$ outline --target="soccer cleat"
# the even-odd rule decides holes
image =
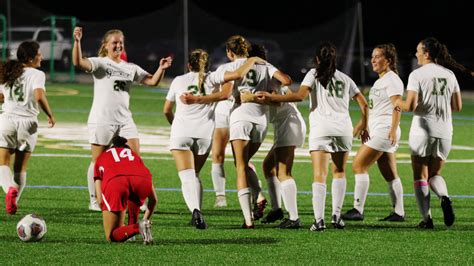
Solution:
[[[89,204],[89,210],[94,211],[102,211],[101,207],[99,205],[96,200],[97,199],[91,199],[90,203]]]
[[[281,208],[277,208],[279,209],[273,209],[263,218],[261,222],[265,224],[270,223],[272,223],[278,220],[282,220],[284,217],[284,216],[283,212]]]
[[[317,223],[315,219],[315,221],[311,226],[309,229],[311,231],[317,232],[315,231],[323,232],[326,228],[325,224],[323,219],[322,219],[318,222]]]
[[[450,226],[454,223],[455,217],[452,205],[452,203],[449,197],[445,196],[442,196],[441,199],[441,205],[443,212],[444,218],[444,222],[446,226]]]
[[[426,221],[422,220],[418,225],[417,227],[420,229],[433,229],[434,227],[432,218],[431,217]]]
[[[283,229],[298,229],[303,226],[299,218],[295,220],[285,219],[279,224],[278,228]]]
[[[195,226],[198,229],[205,229],[208,227],[201,212],[197,209],[194,209],[193,213],[192,214],[192,219],[191,224]]]
[[[17,206],[16,202],[18,194],[18,190],[14,187],[9,187],[8,191],[5,198],[5,202],[6,212],[11,215],[15,214],[17,210]]]
[[[253,214],[254,220],[258,220],[264,216],[264,211],[267,204],[267,203],[266,199],[263,199],[263,200],[259,202],[254,205]]]
[[[339,229],[343,229],[345,226],[345,224],[342,218],[340,217],[338,217],[334,214],[332,217],[331,224],[332,224],[334,228]]]
[[[391,212],[389,215],[381,219],[379,219],[379,221],[383,221],[396,222],[401,222],[405,221],[405,220],[404,216],[399,215],[395,212]]]
[[[216,198],[214,206],[216,208],[222,208],[227,207],[226,197],[223,195],[219,195],[217,196],[216,197]]]
[[[254,229],[255,227],[253,223],[251,224],[253,225],[247,225],[244,219],[243,225],[240,227],[243,229]]]
[[[143,219],[139,224],[139,230],[143,240],[143,243],[146,245],[152,244],[153,243],[153,239],[151,231],[151,222],[147,219]]]
[[[364,220],[364,215],[360,213],[357,209],[353,208],[351,209],[342,215],[342,219],[347,220],[356,221],[360,221]]]

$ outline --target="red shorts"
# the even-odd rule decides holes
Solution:
[[[143,204],[145,199],[149,196],[152,191],[152,180],[150,177],[136,176],[117,176],[112,179],[108,182],[106,187],[102,187],[102,211],[111,211],[113,212],[126,210],[128,200],[135,202],[139,207]]]

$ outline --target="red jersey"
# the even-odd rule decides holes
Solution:
[[[114,147],[107,150],[100,155],[96,161],[94,169],[94,179],[102,179],[102,187],[104,188],[111,179],[118,176],[140,176],[147,177],[151,178],[151,174],[148,168],[144,164],[140,156],[128,148],[116,148]]]

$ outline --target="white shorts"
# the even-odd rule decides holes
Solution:
[[[305,138],[306,134],[306,125],[301,115],[297,114],[290,114],[282,120],[276,120],[273,122],[274,128],[274,147],[285,147],[292,146],[301,147],[304,143]]]
[[[127,139],[138,139],[139,137],[138,131],[135,123],[132,121],[128,123],[121,125],[97,124],[88,123],[89,139],[89,143],[94,144],[102,145],[103,146],[107,146],[111,144],[112,138],[116,135],[120,136]]]
[[[351,150],[352,146],[352,136],[328,136],[324,137],[310,138],[309,141],[309,151],[325,151],[330,153],[341,152],[346,152]]]
[[[388,138],[388,132],[384,131],[380,131],[370,132],[370,140],[369,140],[365,143],[364,144],[373,149],[379,151],[383,152],[394,153],[398,149],[398,145],[400,137],[400,129],[398,129],[397,132],[397,143],[393,146]]]
[[[212,140],[210,139],[197,138],[183,137],[171,137],[170,140],[169,150],[189,150],[200,155],[204,155],[209,153],[211,149],[212,145]]]
[[[215,128],[229,128],[229,121],[230,115],[228,114],[215,113]]]
[[[265,126],[245,121],[237,121],[230,126],[230,141],[237,140],[248,140],[254,143],[262,143],[266,135],[267,127]]]
[[[409,135],[409,146],[411,150],[411,154],[416,156],[425,157],[437,157],[443,160],[446,160],[451,149],[451,145],[452,141],[451,139],[446,139],[431,137],[417,136]]]
[[[37,142],[38,130],[38,122],[37,118],[22,118],[17,116],[13,116],[5,114],[0,114],[0,147],[10,149],[16,149],[27,152],[33,152],[35,148]]]

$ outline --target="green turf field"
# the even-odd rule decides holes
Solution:
[[[391,210],[387,187],[376,167],[372,167],[370,188],[363,222],[347,222],[344,230],[332,229],[330,225],[331,196],[326,199],[326,222],[328,229],[322,233],[309,232],[308,228],[313,221],[311,198],[312,171],[309,156],[304,148],[299,151],[293,172],[299,189],[298,202],[299,212],[304,228],[297,230],[280,230],[257,222],[255,230],[240,230],[243,219],[235,190],[235,175],[231,160],[226,164],[228,208],[213,209],[214,196],[210,174],[210,161],[206,164],[200,175],[205,188],[203,212],[210,229],[198,230],[188,225],[191,216],[179,191],[180,183],[170,154],[166,149],[169,127],[162,113],[166,90],[136,87],[131,91],[131,109],[140,131],[142,156],[153,174],[159,200],[153,220],[154,246],[143,246],[139,236],[137,242],[107,244],[103,236],[101,213],[89,212],[86,173],[89,162],[89,146],[87,140],[86,121],[92,101],[92,85],[66,84],[48,84],[47,89],[49,101],[58,121],[55,128],[47,130],[44,115],[40,116],[42,123],[38,145],[29,164],[27,187],[22,196],[17,214],[12,216],[0,211],[0,264],[250,264],[457,264],[474,265],[474,187],[471,179],[474,172],[474,145],[472,141],[474,125],[474,99],[465,97],[463,112],[455,114],[453,148],[443,173],[453,201],[457,222],[448,230],[444,225],[439,201],[432,192],[431,204],[435,230],[422,231],[415,228],[420,219],[414,196],[407,139],[411,118],[410,114],[402,114],[402,140],[397,156],[399,160],[398,170],[403,182],[407,222],[399,223],[378,222],[379,218],[386,216]],[[42,242],[24,243],[17,238],[15,227],[20,218],[29,213],[36,213],[44,217],[49,230]],[[348,180],[344,211],[352,207],[353,176],[349,163],[347,174]],[[271,133],[253,162],[259,166],[271,143]],[[299,105],[304,117],[308,114],[307,102]],[[357,109],[353,106],[353,120],[357,119]],[[361,143],[356,141],[354,152]]]

